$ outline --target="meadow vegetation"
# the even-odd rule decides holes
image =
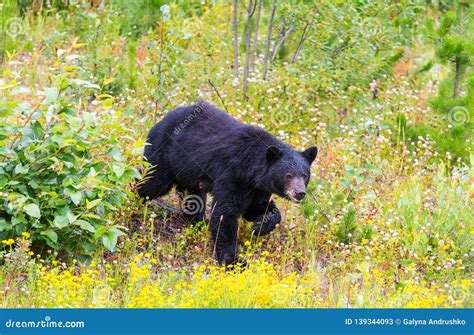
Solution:
[[[235,68],[232,1],[107,1],[5,1],[1,4],[0,157],[0,307],[472,307],[472,278],[474,173],[472,149],[472,125],[474,105],[474,77],[473,70],[474,8],[466,1],[320,1],[316,3],[294,0],[277,3],[269,46],[269,57],[264,57],[273,1],[257,2],[250,26],[256,28],[258,12],[258,38],[250,40],[249,67],[245,70],[247,2],[238,2],[237,52],[239,68]],[[185,224],[180,215],[155,202],[143,202],[135,192],[136,184],[148,166],[141,160],[147,132],[168,110],[200,100],[208,100],[240,120],[261,127],[300,150],[314,144],[319,148],[306,198],[301,205],[275,198],[283,216],[280,226],[265,238],[251,235],[251,223],[241,222],[239,232],[240,253],[249,265],[226,270],[213,260],[213,244],[205,221],[193,227]],[[166,203],[179,208],[179,198],[173,194],[163,198]]]

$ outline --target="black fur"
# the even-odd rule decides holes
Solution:
[[[138,194],[151,199],[165,195],[175,186],[182,192],[200,197],[204,204],[207,192],[213,193],[213,201],[210,226],[216,248],[217,258],[220,263],[230,264],[236,262],[237,232],[237,221],[240,216],[254,222],[254,233],[262,235],[270,233],[281,219],[280,214],[271,197],[272,193],[288,198],[287,189],[291,178],[304,178],[305,185],[309,182],[310,166],[318,151],[314,146],[301,154],[263,130],[240,122],[211,104],[203,102],[194,105],[178,108],[170,112],[157,124],[149,132],[144,154],[146,158],[154,167],[140,187]],[[195,221],[203,220],[205,206],[191,218]]]

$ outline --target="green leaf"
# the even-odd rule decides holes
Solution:
[[[63,148],[69,146],[73,146],[77,144],[77,140],[70,138],[66,139],[65,139],[62,143],[60,147]]]
[[[0,189],[4,189],[2,188],[7,184],[9,180],[7,176],[5,175],[0,175]]]
[[[87,199],[86,201],[86,205],[87,209],[91,209],[98,205],[102,200],[101,198],[97,199],[96,199],[90,202]]]
[[[0,103],[0,107],[7,107],[11,109],[13,109],[19,106],[20,104],[20,102],[16,101],[1,101]]]
[[[69,210],[66,214],[67,218],[68,218],[68,222],[71,224],[75,222],[77,220],[77,216],[75,215],[70,211]]]
[[[57,88],[55,87],[48,87],[50,88],[45,88],[44,92],[45,98],[43,102],[43,104],[48,105],[53,103],[57,101],[59,94],[59,92]]]
[[[109,227],[105,226],[102,225],[98,227],[96,232],[94,236],[97,239],[107,232],[108,228]]]
[[[51,230],[47,230],[45,231],[40,233],[40,234],[48,237],[52,242],[56,243],[58,239],[57,233],[55,231]]]
[[[13,216],[11,219],[11,225],[14,226],[23,224],[27,222],[24,215],[21,215],[17,216]]]
[[[35,204],[28,204],[24,206],[24,211],[30,216],[36,218],[40,218],[41,214],[40,212],[40,208]]]
[[[82,199],[82,192],[79,191],[71,194],[70,195],[72,201],[75,205],[79,205]]]
[[[94,233],[95,233],[96,229],[88,222],[84,220],[78,220],[73,223],[76,225],[77,225],[84,230]]]
[[[131,168],[127,168],[125,171],[124,176],[130,179],[139,179],[141,178],[141,174],[135,169]]]
[[[363,262],[359,264],[356,267],[360,272],[365,273],[369,273],[370,269],[370,263],[366,262]]]
[[[88,88],[100,89],[100,86],[96,84],[91,83],[91,82],[79,79],[71,79],[70,82],[76,85],[81,86]]]
[[[5,219],[0,219],[0,232],[5,231],[11,228],[11,224],[10,226]]]
[[[350,183],[347,179],[343,178],[340,179],[340,184],[347,188],[351,188],[352,185]]]
[[[29,169],[27,166],[23,166],[22,164],[18,164],[18,166],[17,164],[14,170],[15,174],[24,174],[28,173]]]
[[[124,174],[125,168],[122,164],[118,164],[114,163],[112,166],[112,168],[114,172],[118,179],[119,178]]]
[[[61,229],[65,227],[70,223],[69,219],[67,215],[56,215],[53,222],[53,225],[58,228]]]
[[[108,250],[112,252],[116,250],[115,249],[118,237],[121,236],[125,235],[124,233],[116,228],[113,228],[109,230],[109,231],[102,235],[102,240],[103,244]]]
[[[356,176],[356,179],[357,183],[361,183],[364,182],[365,178],[362,176]]]
[[[3,117],[1,118],[11,115],[13,115],[13,112],[9,110],[1,110],[0,108],[0,117]]]

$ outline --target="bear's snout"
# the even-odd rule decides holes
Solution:
[[[306,194],[306,190],[305,181],[303,177],[291,177],[293,178],[289,178],[286,188],[285,193],[288,198],[292,201],[296,203],[300,203],[304,198]]]
[[[295,198],[301,201],[305,197],[306,193],[305,191],[303,191],[295,193]]]

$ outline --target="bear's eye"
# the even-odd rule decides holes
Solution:
[[[293,178],[293,175],[289,173],[287,173],[285,177],[286,179],[290,179]]]

